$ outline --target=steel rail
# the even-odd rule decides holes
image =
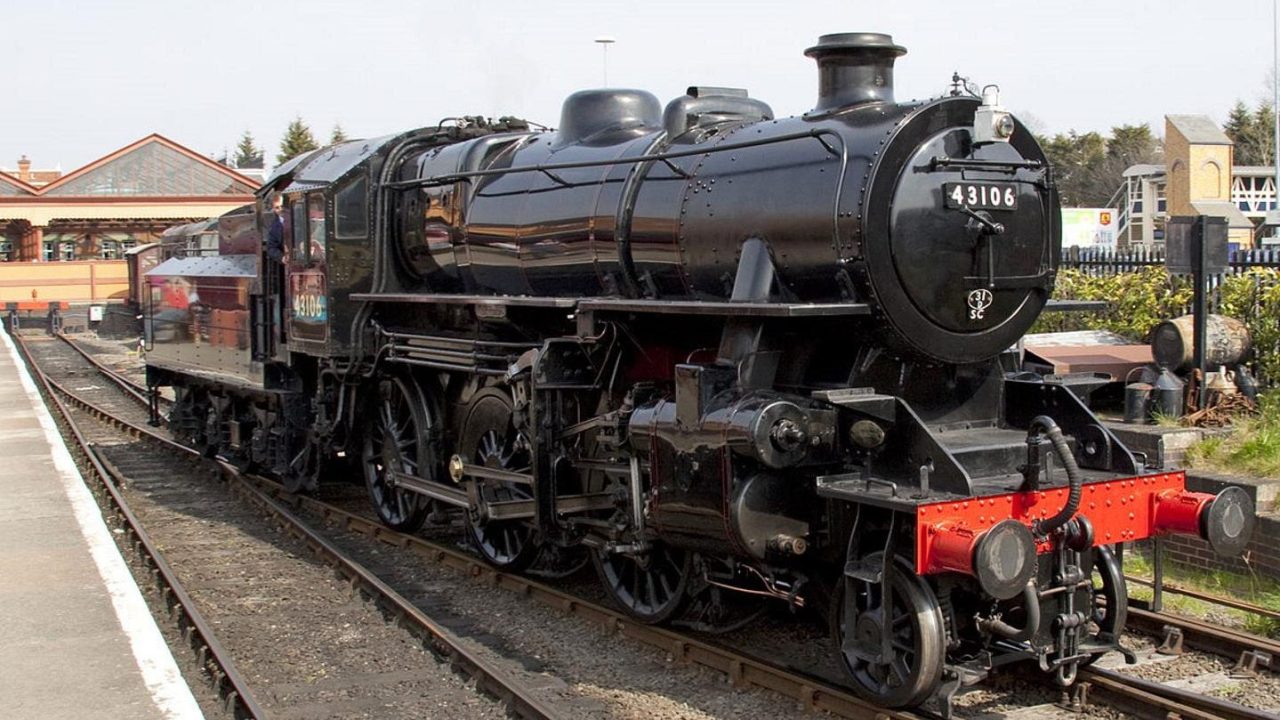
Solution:
[[[144,388],[112,369],[107,367],[100,361],[83,348],[78,345],[64,332],[60,331],[55,335],[97,369],[101,373],[145,407],[148,403]]]
[[[1270,618],[1280,621],[1280,611],[1233,599],[1184,587],[1176,584],[1165,582],[1162,586],[1163,592],[1175,594],[1221,606]],[[1156,582],[1152,580],[1125,575],[1126,582],[1154,588]]]
[[[1110,704],[1146,717],[1164,718],[1175,715],[1183,720],[1275,720],[1275,713],[1250,708],[1227,700],[1100,668],[1085,668],[1080,671],[1078,679],[1089,683],[1089,693],[1102,693]]]
[[[371,520],[305,496],[291,495],[270,479],[242,475],[233,467],[220,461],[219,466],[252,503],[282,518],[286,526],[303,530],[308,546],[342,554],[282,505],[286,503],[307,510],[355,532],[417,554],[500,587],[535,599],[546,605],[600,625],[667,653],[675,663],[698,665],[724,674],[735,687],[757,686],[793,698],[810,710],[821,710],[846,718],[918,719],[922,715],[879,709],[820,679],[800,674],[721,646],[697,640],[668,629],[640,624],[624,615],[530,579],[497,571],[477,558],[417,537],[395,532]],[[1270,713],[1112,671],[1090,668],[1081,670],[1080,679],[1088,684],[1088,690],[1107,699],[1108,703],[1146,717],[1165,717],[1173,713],[1188,720],[1257,720],[1274,717]],[[1188,645],[1229,657],[1236,652],[1263,651],[1280,658],[1280,642],[1213,626],[1190,618],[1150,612],[1132,601],[1128,618],[1137,629],[1158,635],[1167,625],[1180,628]],[[395,592],[362,568],[340,571],[354,583]],[[196,452],[171,441],[153,430],[118,421],[138,435],[149,436],[187,452]],[[410,604],[404,614],[392,610],[400,622],[412,622],[420,612]],[[110,414],[83,401],[77,403],[105,417]],[[435,639],[427,639],[433,648],[440,652]],[[446,650],[443,654],[459,660]]]
[[[71,394],[48,377],[33,360],[20,336],[13,335],[28,365],[35,373],[48,399],[55,407],[73,438],[76,451],[81,455],[85,465],[99,481],[105,493],[105,500],[131,538],[134,551],[148,567],[157,590],[214,689],[223,700],[225,709],[237,718],[266,718],[265,713],[253,694],[248,683],[166,560],[149,536],[119,490],[118,484],[119,476],[107,467],[72,417],[70,409],[58,394]]]
[[[1130,628],[1159,637],[1168,634],[1166,628],[1174,628],[1180,631],[1185,644],[1194,648],[1229,659],[1238,659],[1243,652],[1261,652],[1280,660],[1280,641],[1248,633],[1213,625],[1204,621],[1179,615],[1151,611],[1144,603],[1131,601],[1128,611],[1128,624]]]
[[[468,649],[457,635],[432,619],[358,563],[306,525],[301,519],[249,482],[237,468],[219,459],[216,464],[229,484],[249,502],[276,518],[288,532],[303,541],[310,550],[332,566],[348,581],[392,614],[401,626],[419,636],[430,650],[448,660],[452,666],[476,680],[478,688],[498,698],[516,716],[533,720],[553,720],[562,716],[541,700],[516,677]],[[80,398],[41,373],[41,377],[49,384],[49,396],[59,405],[70,428],[79,440],[83,437],[57,394],[67,395],[76,406],[136,436],[152,439],[171,449],[198,459],[199,452],[173,441],[151,428],[137,425],[113,416],[109,411]],[[201,617],[202,637],[212,639],[204,644],[211,649],[198,651],[203,662],[205,654],[215,655],[215,647],[224,659],[218,665],[231,668],[221,675],[244,682]],[[100,463],[91,448],[86,452],[102,473],[99,478],[110,478],[111,482],[104,481],[118,507],[127,508],[127,503],[112,486],[123,478]],[[190,603],[190,598],[166,564],[166,578],[174,596]],[[146,536],[130,511],[129,519],[139,536]],[[251,697],[245,684],[236,687],[240,697]],[[257,718],[265,717],[256,705],[253,712],[241,716]],[[164,560],[148,539],[146,545],[160,562]],[[192,604],[188,614],[199,614]]]

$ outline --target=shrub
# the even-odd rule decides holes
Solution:
[[[1226,277],[1220,288],[1220,313],[1241,319],[1249,329],[1256,359],[1255,368],[1260,383],[1274,387],[1280,384],[1280,274],[1271,269],[1254,269],[1250,272]]]
[[[1106,301],[1109,307],[1102,311],[1045,313],[1032,328],[1030,332],[1055,332],[1077,330],[1109,330],[1124,336],[1135,342],[1145,342],[1156,325],[1162,321],[1184,314],[1194,298],[1190,278],[1172,277],[1161,266],[1150,266],[1137,271],[1101,276],[1093,276],[1078,270],[1066,269],[1059,272],[1054,297],[1058,299]],[[1250,332],[1255,357],[1253,368],[1261,386],[1280,387],[1280,273],[1273,269],[1255,268],[1244,273],[1226,276],[1216,291],[1217,312],[1242,320]]]
[[[1045,313],[1032,328],[1030,332],[1056,332],[1078,330],[1108,330],[1124,336],[1135,342],[1145,342],[1156,325],[1162,321],[1182,314],[1192,297],[1190,283],[1170,276],[1163,267],[1151,266],[1138,271],[1102,276],[1093,276],[1077,270],[1060,270],[1054,295],[1057,299],[1106,301],[1108,307],[1102,311]]]

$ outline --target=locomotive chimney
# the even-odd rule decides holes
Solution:
[[[878,33],[842,33],[822,35],[817,45],[807,49],[804,54],[817,60],[819,70],[819,98],[814,113],[869,102],[893,102],[893,66],[896,58],[906,53],[906,48],[894,44],[891,35]]]

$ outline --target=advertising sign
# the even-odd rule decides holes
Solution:
[[[1099,247],[1112,248],[1116,246],[1118,230],[1117,212],[1111,208],[1062,208],[1061,213],[1062,217],[1063,247]]]

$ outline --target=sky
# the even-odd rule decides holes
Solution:
[[[245,2],[241,0],[1,0],[0,23],[8,49],[0,79],[0,167],[12,169],[24,153],[38,169],[58,167],[68,172],[154,132],[210,157],[233,150],[243,132],[249,130],[272,163],[287,124],[300,116],[323,144],[338,123],[350,137],[372,137],[431,124],[458,115],[519,116],[549,126],[557,126],[562,99],[575,90],[604,86],[606,48],[593,40],[608,35],[617,41],[607,47],[607,85],[651,90],[664,103],[694,84],[746,88],[784,117],[812,108],[817,96],[816,65],[802,53],[826,32],[887,32],[909,52],[897,61],[895,83],[898,100],[936,96],[946,91],[953,71],[1002,88],[1002,102],[1040,133],[1106,131],[1115,125],[1148,123],[1163,136],[1165,114],[1206,114],[1221,124],[1237,99],[1252,105],[1271,96],[1266,84],[1273,61],[1273,4],[1279,0],[1010,2],[850,0],[612,0],[470,1],[398,0]]]

